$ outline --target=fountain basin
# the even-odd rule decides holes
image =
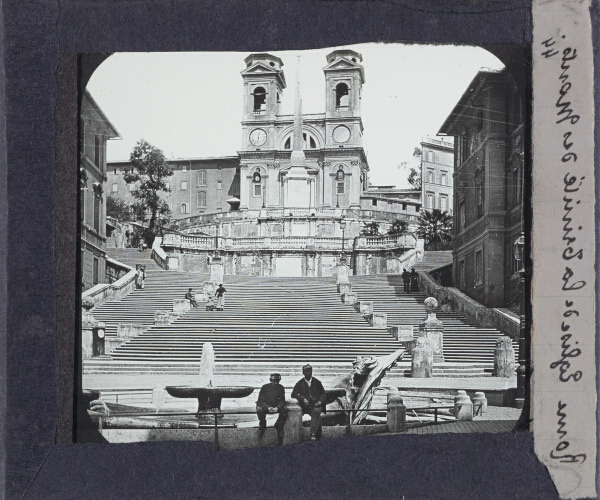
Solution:
[[[167,386],[166,389],[171,396],[177,398],[196,398],[198,401],[198,414],[214,410],[220,410],[221,406],[221,402],[223,398],[242,398],[248,396],[254,391],[253,387],[237,386],[207,387],[172,386]]]

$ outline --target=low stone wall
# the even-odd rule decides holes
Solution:
[[[111,284],[99,284],[89,289],[82,293],[82,301],[88,301],[92,303],[94,308],[99,305],[108,300],[118,300],[128,295],[135,287],[136,270],[132,269],[123,277]]]
[[[434,280],[429,273],[422,271],[418,273],[419,289],[429,296],[436,298],[439,304],[447,295],[449,299],[453,310],[461,314],[470,319],[482,327],[491,327],[499,329],[507,335],[516,340],[519,334],[519,322],[508,315],[494,309],[487,308],[469,297],[456,288],[452,287],[443,287]]]
[[[152,247],[151,258],[163,269],[168,270],[168,261],[166,252],[161,248],[162,241],[162,237],[155,237]]]

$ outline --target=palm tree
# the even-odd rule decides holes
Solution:
[[[368,223],[365,223],[363,227],[360,232],[360,236],[379,236],[380,234],[379,227],[379,223],[377,222],[372,222]]]
[[[391,236],[394,235],[400,235],[406,233],[408,229],[408,225],[407,221],[399,219],[396,219],[392,224],[387,233],[387,235]]]
[[[429,211],[423,211],[420,216],[418,223],[419,227],[417,232],[419,236],[425,239],[425,250],[446,250],[451,249],[452,233],[452,216],[446,211],[441,211],[437,209]]]

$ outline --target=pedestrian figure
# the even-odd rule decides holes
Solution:
[[[185,298],[189,300],[190,302],[191,307],[197,307],[198,305],[195,299],[195,293],[194,293],[192,288],[189,288],[188,292],[185,294]]]
[[[208,298],[206,304],[206,311],[214,311],[215,309],[215,304],[212,295],[208,295]]]
[[[145,274],[144,270],[142,266],[138,264],[137,267],[137,272],[135,280],[136,280],[136,288],[139,289],[144,289],[144,284]]]
[[[224,294],[226,290],[223,286],[223,284],[219,284],[219,286],[216,290],[215,295],[217,298],[217,305],[216,307],[218,311],[222,311],[224,308]]]
[[[410,279],[411,291],[414,292],[418,292],[419,288],[418,283],[418,275],[414,268],[413,268],[410,273]]]
[[[285,402],[285,392],[284,387],[280,384],[281,376],[278,372],[270,375],[270,383],[266,384],[261,387],[256,406],[257,415],[259,420],[259,428],[261,436],[266,428],[266,415],[276,413],[280,414],[274,426],[277,431],[278,444],[282,444],[283,440],[283,427],[286,419]]]
[[[326,411],[326,393],[321,382],[312,376],[312,367],[307,364],[302,369],[304,377],[296,384],[292,392],[291,397],[298,400],[304,414],[308,414],[311,416],[310,439],[315,440],[322,438],[321,413]]]
[[[446,295],[443,299],[441,303],[441,308],[443,312],[447,313],[452,311],[451,303],[450,299],[448,295]]]
[[[406,269],[406,267],[401,274],[403,282],[404,290],[405,294],[410,292],[410,275]]]

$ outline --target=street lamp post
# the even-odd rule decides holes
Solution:
[[[522,416],[528,421],[528,409],[529,407],[527,399],[528,394],[527,387],[527,381],[529,373],[529,354],[530,350],[529,333],[526,322],[525,309],[526,274],[524,262],[525,252],[525,236],[522,231],[513,245],[514,256],[519,262],[519,318],[519,354],[518,359],[519,365],[517,369],[517,392],[515,402],[516,408],[523,408],[526,415]]]

